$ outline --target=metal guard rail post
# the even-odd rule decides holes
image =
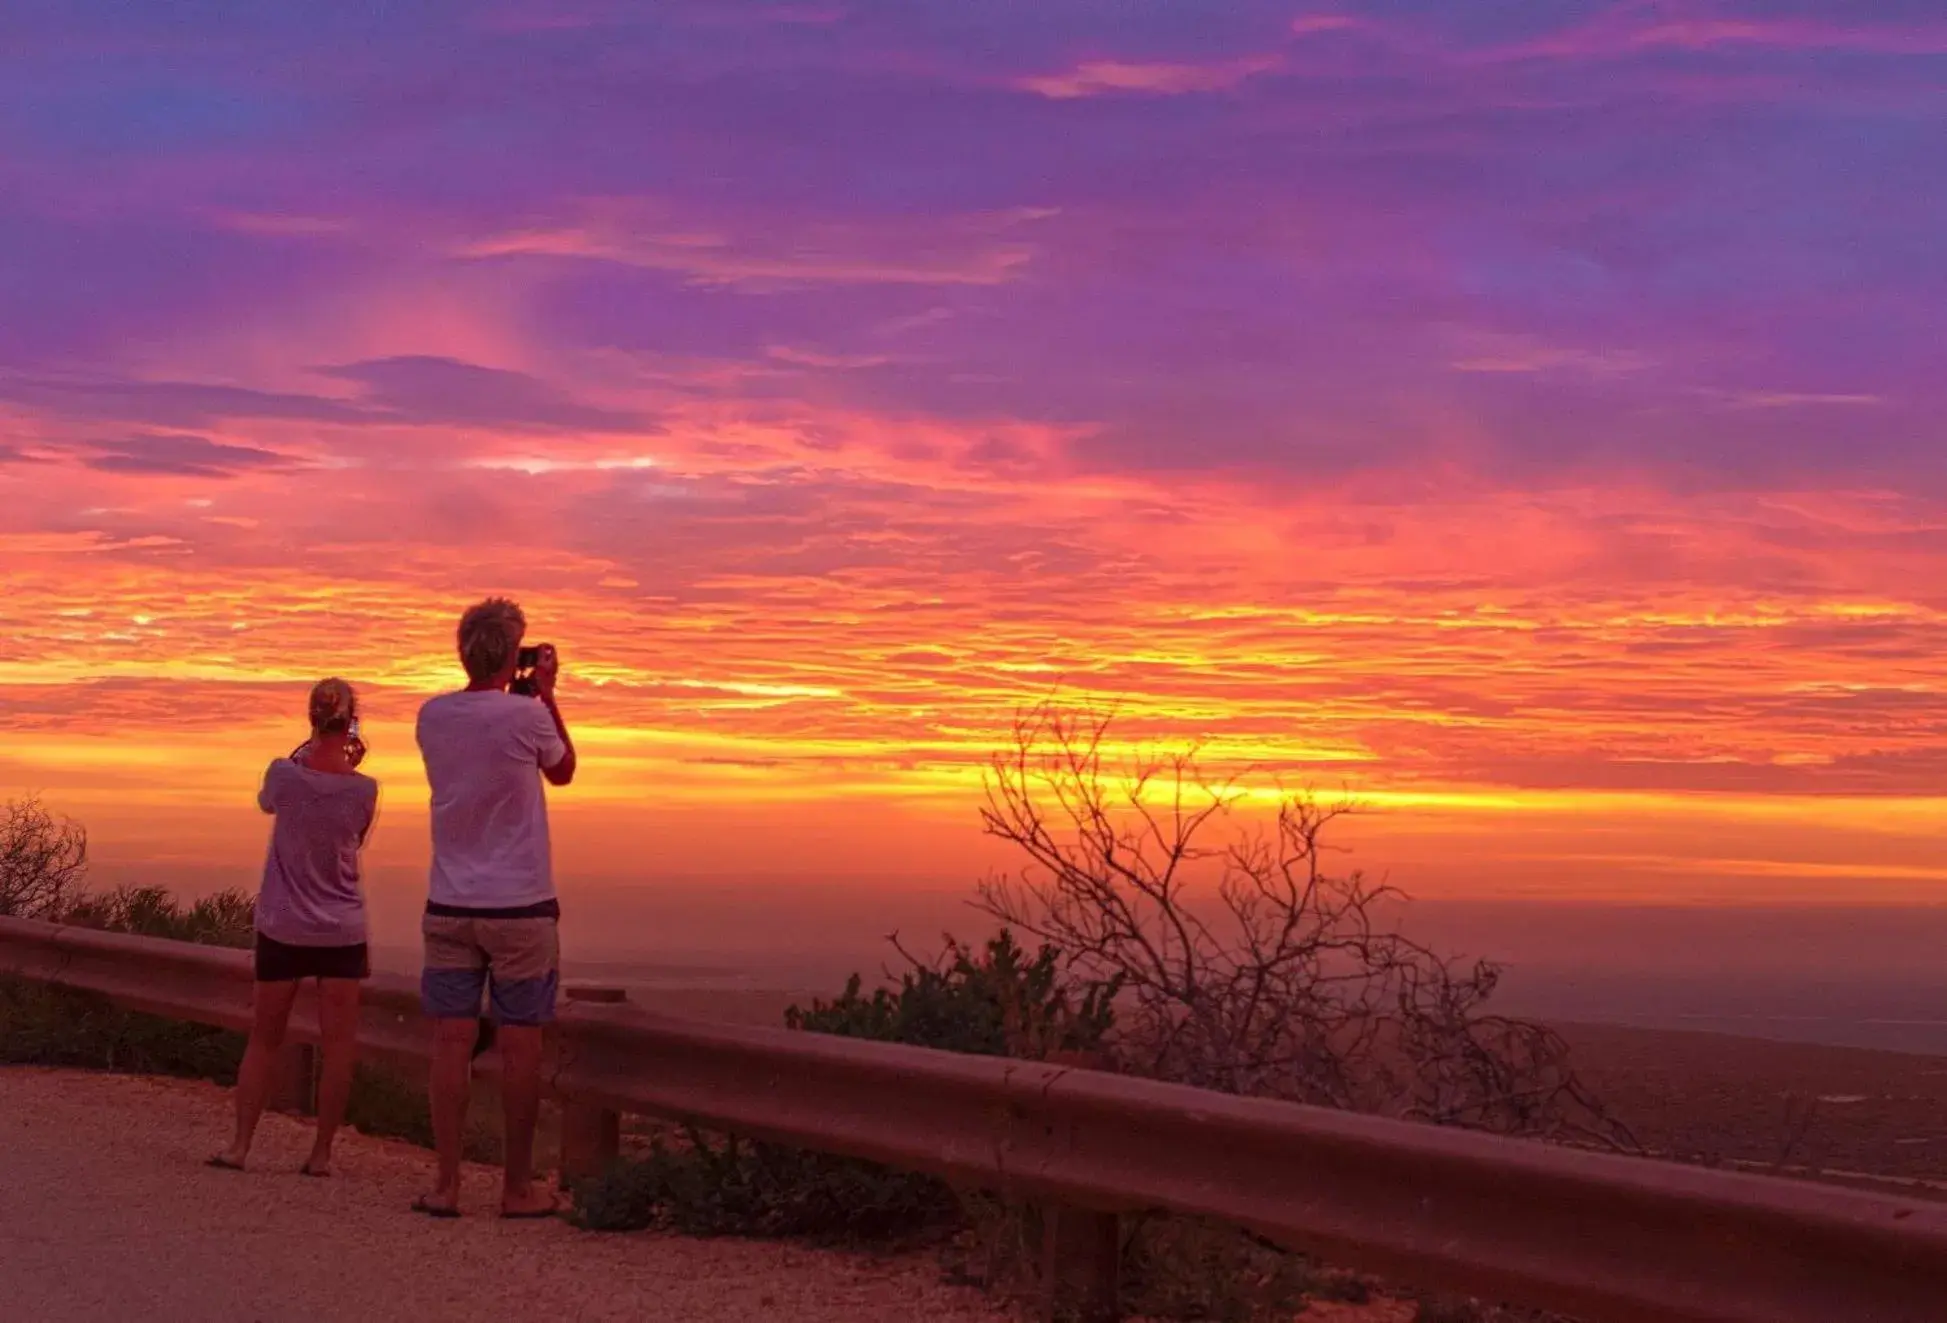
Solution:
[[[1586,1151],[1067,1068],[796,1032],[661,1017],[624,1005],[569,1002],[562,1011],[550,1089],[571,1107],[677,1118],[1108,1214],[1153,1209],[1220,1220],[1395,1282],[1562,1312],[1591,1323],[1940,1323],[1947,1318],[1947,1206],[1918,1199]],[[0,918],[0,972],[99,992],[128,1007],[201,1023],[248,1027],[251,969],[245,952]],[[424,1061],[428,1039],[409,980],[379,977],[368,987],[360,1039],[365,1050],[396,1060]],[[314,1036],[315,1017],[301,1013],[293,1033]]]

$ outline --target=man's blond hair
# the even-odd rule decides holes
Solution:
[[[513,660],[526,628],[525,617],[520,607],[509,598],[493,597],[476,604],[464,613],[458,626],[458,649],[463,666],[471,681],[478,682],[490,680],[505,671]]]

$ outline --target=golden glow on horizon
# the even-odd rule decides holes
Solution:
[[[1726,565],[1832,527],[1902,529],[1917,518],[1881,495],[1680,498],[1653,491],[1457,492],[1440,506],[1127,476],[1056,483],[958,464],[975,439],[934,421],[903,451],[880,420],[846,417],[805,429],[721,420],[657,436],[655,463],[624,461],[614,439],[453,438],[455,459],[388,469],[374,450],[333,477],[358,493],[331,524],[290,522],[313,478],[270,470],[210,483],[30,468],[36,499],[70,501],[92,526],[58,534],[0,534],[8,555],[10,738],[0,752],[5,782],[74,807],[112,841],[118,818],[160,807],[249,823],[250,792],[266,758],[292,746],[303,687],[322,674],[344,674],[365,692],[375,770],[406,810],[423,799],[409,725],[418,701],[457,682],[450,633],[459,606],[489,591],[511,591],[567,659],[566,707],[589,758],[571,797],[596,836],[616,836],[645,805],[829,807],[866,829],[873,802],[972,825],[983,765],[1020,707],[1053,693],[1117,706],[1116,739],[1130,751],[1197,744],[1215,776],[1255,767],[1269,783],[1346,790],[1374,810],[1371,863],[1409,855],[1413,887],[1489,888],[1478,871],[1497,857],[1525,866],[1543,838],[1568,891],[1642,887],[1719,859],[1767,860],[1794,879],[1931,881],[1930,865],[1900,853],[1937,836],[1946,802],[1933,796],[1930,730],[1904,713],[1940,690],[1943,613],[1901,594],[1913,573],[1901,559],[1801,556],[1794,592],[1698,576],[1642,580],[1595,529],[1654,527],[1700,566]],[[1831,873],[1800,869],[1813,827],[1853,843],[1854,861]],[[1775,833],[1775,850],[1713,847],[1699,832]],[[1718,872],[1761,887],[1765,869],[1726,865]],[[278,423],[235,440],[284,444]],[[1046,454],[1048,440],[1015,428],[1025,453]],[[1618,830],[1645,837],[1629,852],[1610,849]]]

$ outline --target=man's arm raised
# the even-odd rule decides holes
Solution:
[[[558,657],[550,649],[535,670],[537,694],[551,719],[562,749],[562,756],[551,765],[542,764],[542,774],[549,783],[556,786],[567,786],[572,782],[577,768],[577,756],[570,734],[557,704],[555,690],[559,667]]]
[[[563,748],[562,757],[551,766],[543,766],[542,773],[549,783],[556,786],[566,786],[572,782],[577,768],[577,755],[566,725],[551,691],[541,697]]]

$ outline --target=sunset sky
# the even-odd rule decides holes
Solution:
[[[1947,899],[1947,21],[1937,0],[1754,4],[887,0],[141,5],[20,0],[0,8],[0,544],[6,552],[0,781],[87,821],[106,872],[250,884],[265,834],[250,797],[266,759],[298,743],[307,683],[337,673],[362,687],[387,808],[374,858],[408,877],[426,849],[412,710],[457,677],[451,628],[469,600],[506,591],[563,653],[584,779],[554,798],[564,887],[702,875],[962,885],[995,859],[976,839],[977,768],[1019,706],[1050,692],[1120,702],[1129,739],[1204,742],[1210,759],[1361,796],[1357,859],[1420,894],[1740,899]]]

